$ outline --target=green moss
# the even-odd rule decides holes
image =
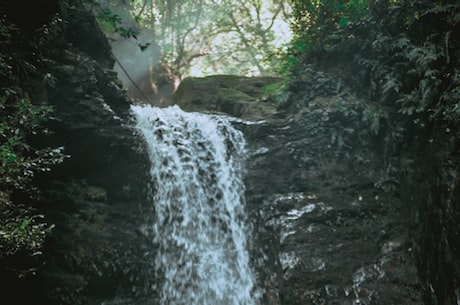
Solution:
[[[186,78],[180,85],[173,98],[173,102],[186,111],[221,112],[238,117],[249,119],[269,119],[276,110],[276,105],[270,101],[265,88],[268,86],[276,86],[282,79],[270,77],[245,77],[233,75],[215,75],[201,78],[195,77]]]

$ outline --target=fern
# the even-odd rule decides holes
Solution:
[[[411,42],[410,41],[405,35],[400,35],[402,36],[395,40],[391,40],[390,50],[392,51],[396,51],[400,49],[405,49],[411,46]]]
[[[385,76],[385,81],[383,85],[383,94],[385,94],[391,91],[398,92],[400,91],[401,83],[393,74],[388,74],[386,75]]]
[[[445,13],[449,12],[457,7],[458,5],[451,4],[448,4],[444,5],[436,5],[422,13],[421,16],[426,16],[432,14],[438,14]]]
[[[426,43],[423,47],[417,47],[413,48],[410,52],[407,53],[407,59],[419,66],[427,66],[435,61],[441,57],[441,54],[435,45],[430,43]]]
[[[399,113],[396,120],[405,128],[413,128],[412,122],[416,121],[426,125],[430,119],[445,124],[460,125],[460,83],[459,60],[460,38],[457,32],[460,21],[460,2],[445,4],[424,0],[420,1],[384,1],[389,5],[379,11],[371,10],[368,16],[353,24],[348,23],[337,31],[328,32],[335,39],[319,40],[319,35],[315,42],[322,51],[326,47],[333,51],[325,53],[305,51],[302,59],[320,69],[330,66],[328,61],[333,53],[343,59],[336,68],[345,80],[350,79],[349,86],[356,89],[373,107],[368,107],[363,119],[373,133],[377,130],[381,116],[378,112],[380,108],[390,107],[392,113]],[[321,18],[315,20],[317,26],[323,26]],[[309,31],[316,31],[316,28],[310,28]],[[300,0],[295,3],[306,3]]]
[[[439,71],[434,69],[429,69],[424,72],[424,77],[428,79],[432,79],[433,80],[438,78],[439,76]]]

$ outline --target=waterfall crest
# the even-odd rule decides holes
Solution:
[[[157,253],[156,260],[157,276],[162,283],[160,304],[183,305],[250,305],[257,304],[257,299],[254,295],[254,277],[250,269],[247,248],[247,232],[245,228],[244,199],[244,185],[242,181],[242,161],[245,148],[245,142],[242,133],[233,128],[224,117],[184,112],[176,106],[161,109],[148,106],[131,106],[137,120],[137,127],[142,133],[147,143],[151,162],[151,176],[154,187],[152,198],[155,209],[154,242]]]

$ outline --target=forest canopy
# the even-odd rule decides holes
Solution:
[[[247,1],[237,0],[204,0],[196,1],[174,0],[149,0],[115,1],[96,0],[92,5],[104,30],[111,39],[115,55],[126,70],[119,74],[122,78],[129,74],[145,90],[145,82],[153,84],[157,94],[164,87],[172,91],[185,76],[203,76],[215,74],[260,75],[276,75],[280,60],[277,51],[289,42],[291,35],[289,23],[291,7],[288,2],[272,0],[268,1],[254,0]]]
[[[432,123],[447,127],[448,132],[458,125],[460,113],[460,72],[459,68],[460,18],[460,5],[458,1],[362,0],[343,1],[333,0],[313,1],[293,0],[293,27],[294,35],[286,61],[292,66],[292,87],[301,76],[316,71],[322,71],[328,73],[336,84],[346,84],[350,90],[364,100],[370,110],[370,115],[374,131],[378,133],[379,121],[384,121],[391,115],[406,127],[422,128]],[[331,85],[332,90],[336,90],[337,86]]]

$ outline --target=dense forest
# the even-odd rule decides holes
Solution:
[[[265,87],[269,102],[288,115],[293,115],[306,108],[314,97],[346,97],[354,103],[334,105],[343,116],[360,122],[384,152],[383,156],[389,179],[395,182],[398,192],[413,212],[412,231],[425,304],[454,304],[460,300],[460,185],[458,176],[460,147],[460,2],[452,0],[439,1],[417,0],[343,0],[241,1],[237,0],[101,1],[91,0],[77,1],[64,0],[60,1],[36,1],[26,8],[14,3],[0,3],[0,273],[19,278],[35,277],[46,263],[45,244],[54,227],[40,207],[44,205],[40,190],[40,179],[69,158],[61,144],[43,141],[51,131],[46,127],[56,114],[44,89],[54,90],[58,81],[49,67],[53,65],[53,58],[61,56],[60,49],[70,28],[68,18],[78,10],[97,17],[98,24],[117,53],[118,66],[131,72],[118,74],[136,88],[127,88],[133,95],[157,104],[171,97],[177,85],[196,68],[209,74],[269,75],[282,78],[282,82]],[[333,144],[341,151],[351,150],[346,138],[358,130],[343,129],[334,134]],[[277,40],[275,27],[280,21],[290,25],[291,40],[285,42]],[[136,66],[142,66],[145,71],[133,72]],[[139,54],[139,59],[129,58],[127,54]],[[89,46],[94,36],[87,36]]]

